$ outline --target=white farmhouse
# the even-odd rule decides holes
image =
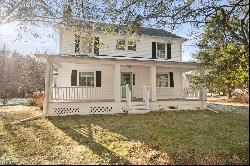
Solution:
[[[202,85],[197,93],[190,94],[184,86],[183,81],[183,73],[198,69],[202,78],[204,75],[204,66],[199,63],[182,61],[182,44],[187,40],[164,30],[148,28],[142,27],[138,36],[132,36],[122,33],[112,33],[105,32],[99,29],[90,31],[83,29],[61,26],[57,26],[60,37],[60,55],[36,55],[47,60],[46,82],[44,108],[44,115],[50,116],[84,114],[104,114],[127,113],[145,113],[151,111],[163,109],[167,110],[172,109],[201,109],[206,108],[206,91]],[[93,24],[89,22],[89,25]]]

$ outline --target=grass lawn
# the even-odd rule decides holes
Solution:
[[[248,114],[244,113],[222,112],[217,114],[210,111],[179,111],[157,112],[141,115],[97,115],[56,117],[44,118],[13,125],[3,125],[16,120],[37,114],[38,110],[34,111],[23,111],[7,113],[2,117],[0,117],[0,164],[249,164],[249,159],[248,155],[249,151],[249,121]]]

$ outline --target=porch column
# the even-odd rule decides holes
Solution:
[[[120,93],[121,89],[120,91],[121,83],[121,77],[120,64],[115,64],[114,71],[114,78],[113,76],[114,80],[114,98],[115,102],[119,102],[121,101],[121,97]]]
[[[157,101],[157,96],[156,92],[157,94],[156,87],[156,66],[150,66],[150,80],[151,94],[151,101]]]
[[[200,100],[202,100],[202,107],[205,108],[206,106],[205,105],[207,98],[207,91],[204,85],[204,83],[201,83],[199,86],[200,90],[199,95]],[[202,66],[199,70],[200,74],[200,78],[203,80],[204,80],[205,74],[205,68],[203,67]]]
[[[181,84],[180,88],[181,86],[180,91],[180,97],[182,101],[184,95],[184,93],[183,95],[184,89],[183,77],[184,71],[182,70],[180,70],[180,86]]]
[[[47,61],[46,67],[45,82],[45,93],[44,102],[43,109],[43,113],[45,116],[48,112],[49,106],[49,104],[48,104],[51,98],[51,93],[52,95],[51,89],[52,91],[51,87],[52,88],[51,84],[52,82],[52,63]]]

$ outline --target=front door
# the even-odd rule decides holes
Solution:
[[[132,95],[132,73],[130,72],[121,72],[121,79],[122,93],[121,91],[122,95],[122,98],[126,98],[126,92],[125,87],[127,83],[129,85],[129,89],[130,89]]]

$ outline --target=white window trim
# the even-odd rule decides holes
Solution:
[[[137,51],[137,42],[132,40],[127,40],[126,44],[127,43],[126,49],[127,47],[127,51]],[[134,50],[129,50],[128,47],[131,46],[133,46],[128,44],[130,41],[135,42],[135,45],[136,49]]]
[[[167,50],[166,46],[167,44],[163,42],[156,42],[156,58],[162,59],[166,59],[166,48]],[[165,46],[165,54],[163,58],[158,56],[158,43],[164,44]]]
[[[122,38],[120,38],[116,39],[116,41],[115,50],[122,51],[128,50],[125,48],[127,48],[127,44],[126,39]],[[117,49],[117,46],[118,40],[125,40],[125,43],[124,48],[126,49]]]
[[[133,40],[129,40],[122,38],[118,38],[117,40],[116,38],[116,42],[115,49],[117,51],[129,51],[133,52],[137,51],[137,41],[134,41],[136,45],[136,50],[129,50],[128,47],[129,46],[131,45],[128,45],[128,42]],[[118,40],[125,40],[125,49],[118,49],[116,48]]]
[[[77,86],[80,87],[96,87],[96,71],[92,71],[88,70],[88,71],[83,70],[79,70],[77,74],[78,74],[77,77]],[[79,80],[80,72],[93,72],[94,74],[94,86],[80,86],[79,84]]]
[[[80,39],[79,46],[79,53],[76,53],[77,55],[84,54],[90,55],[94,53],[94,37],[96,36],[92,36],[92,48],[90,53],[84,52],[83,53],[82,44],[82,38],[86,37],[87,36],[83,36],[79,35]],[[74,34],[77,35],[79,34]]]
[[[156,73],[156,80],[157,82],[157,75],[160,74],[165,74],[166,75],[167,73],[168,77],[168,86],[164,88],[172,88],[174,87],[170,87],[170,75],[168,71],[168,73],[162,72],[158,72],[160,73]],[[157,84],[158,83],[156,83],[156,84]],[[157,85],[157,87],[158,87],[158,86]]]

